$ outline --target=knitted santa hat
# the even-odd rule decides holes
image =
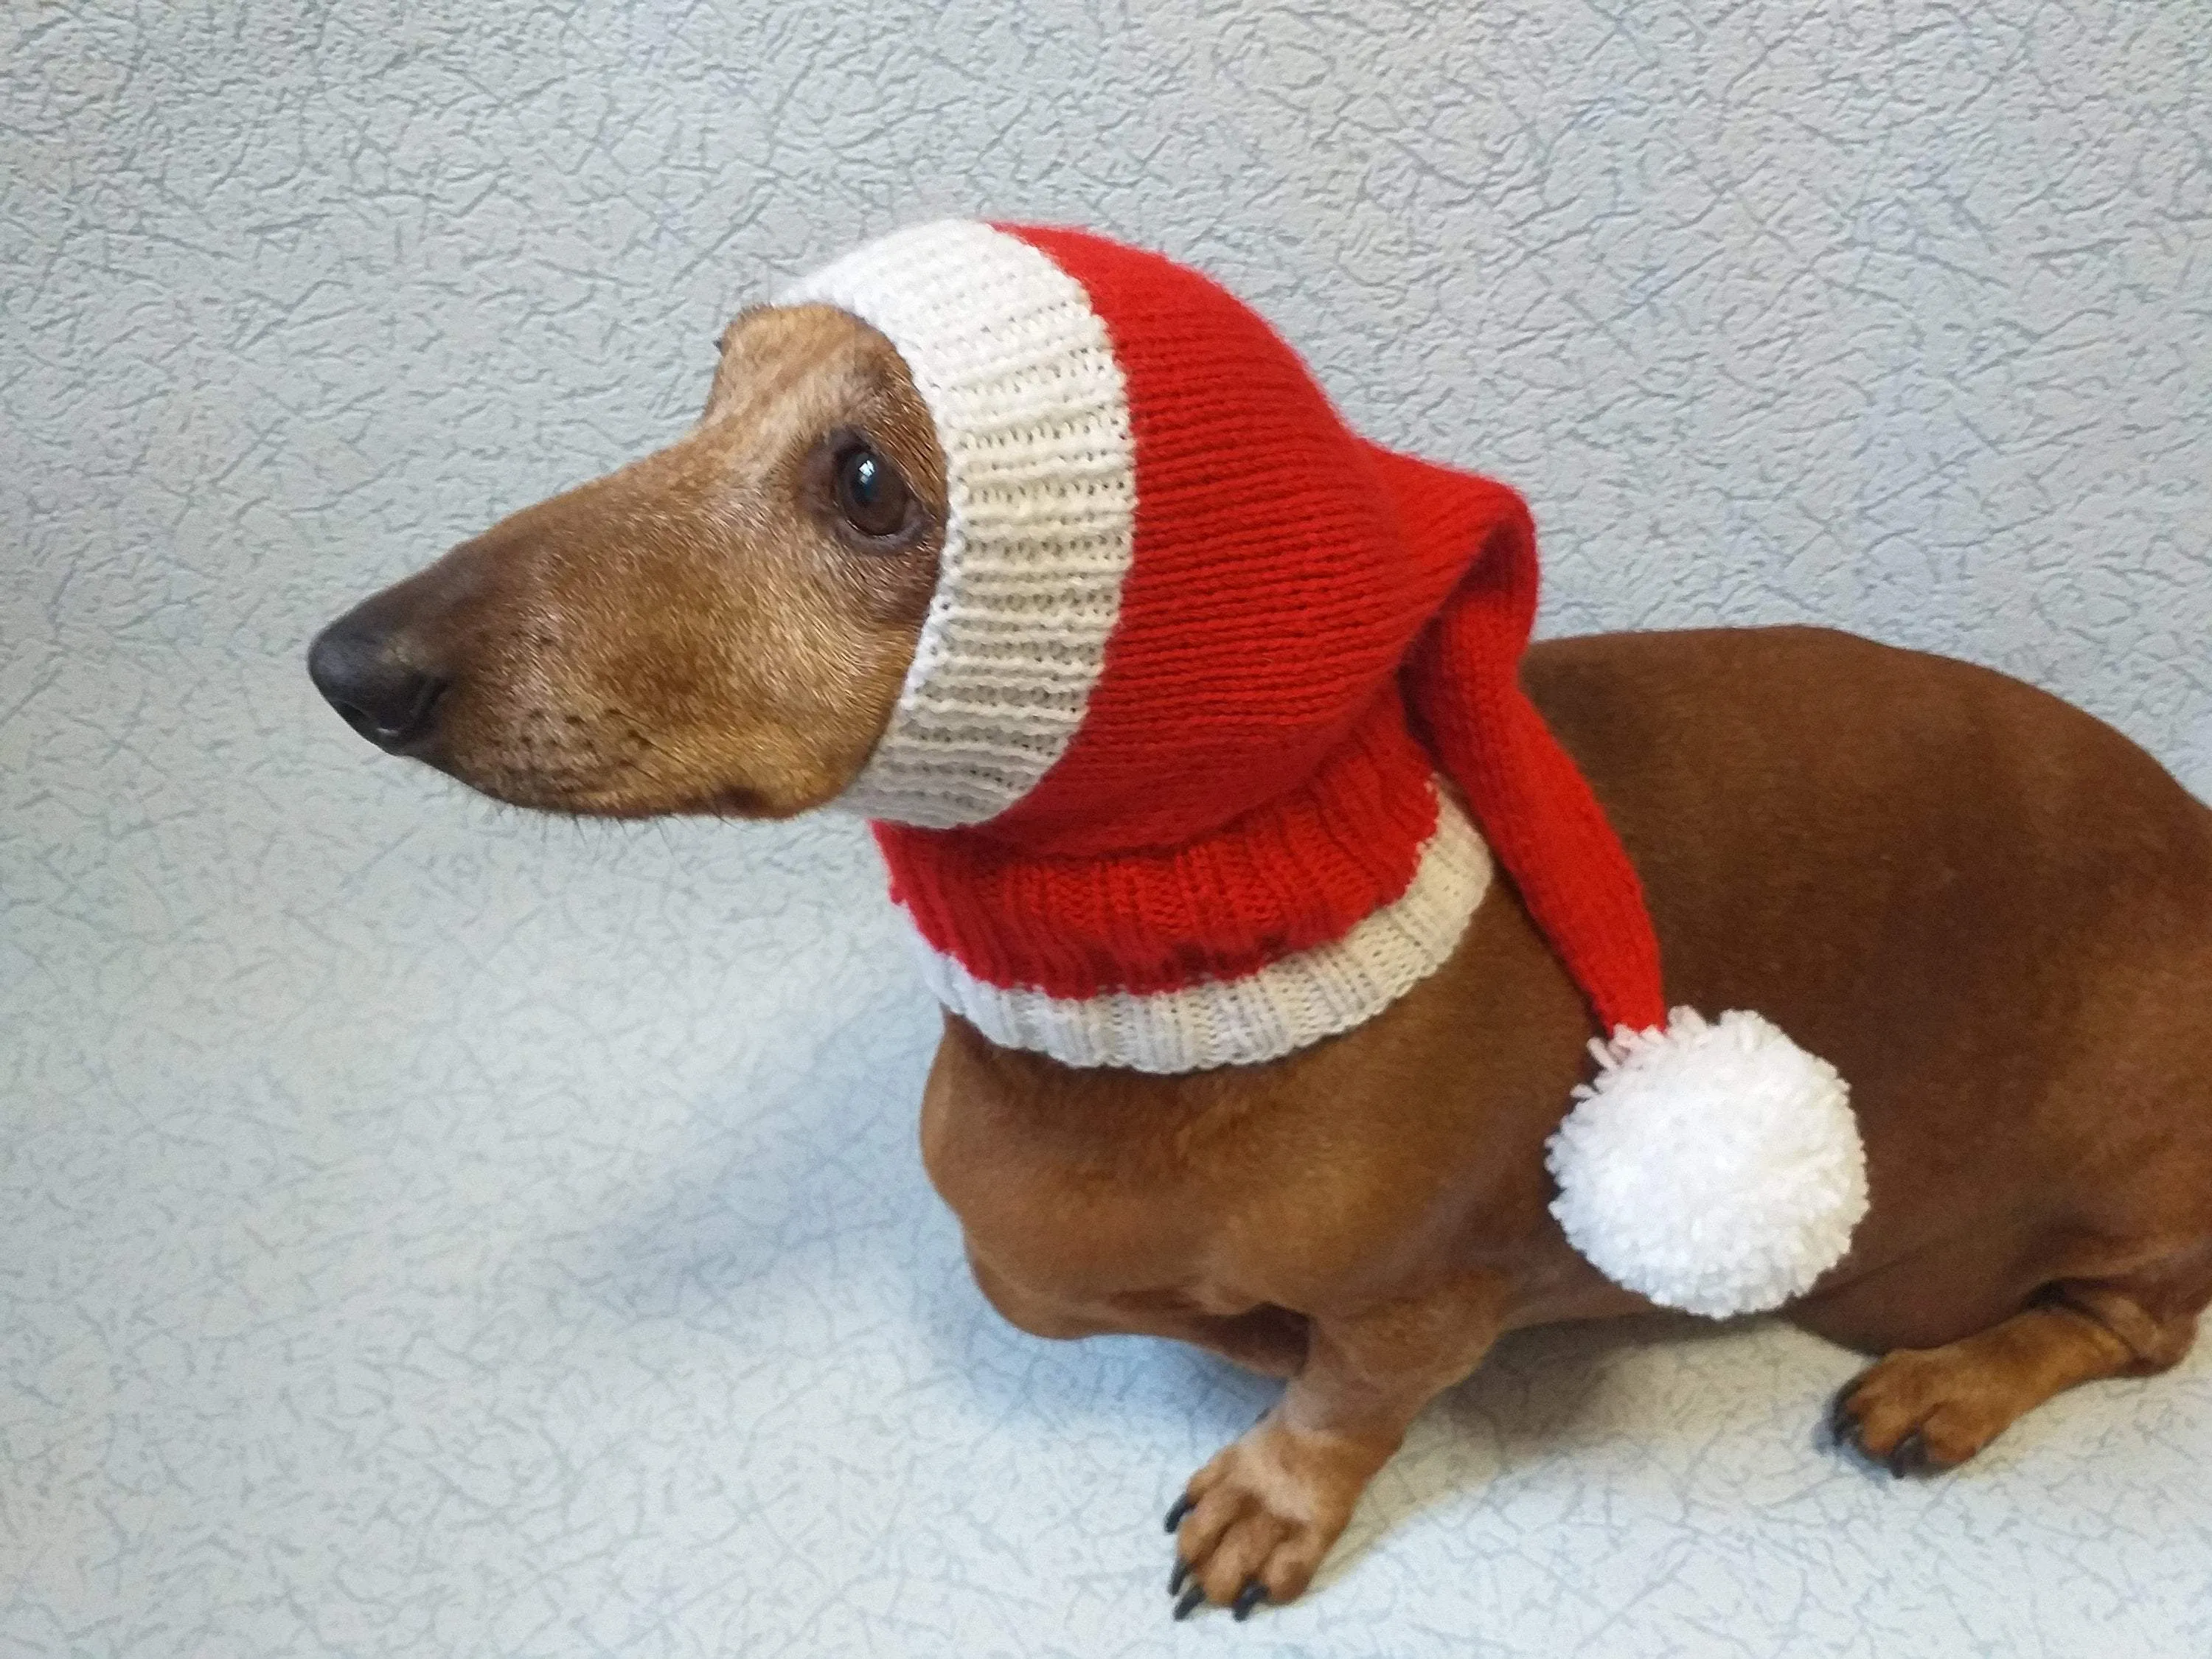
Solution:
[[[1493,854],[1596,1018],[1595,1070],[1550,1146],[1558,1216],[1574,1246],[1609,1277],[1657,1302],[1715,1316],[1771,1306],[1802,1291],[1843,1254],[1866,1201],[1863,1156],[1841,1080],[1756,1014],[1668,1013],[1656,940],[1634,871],[1588,786],[1519,686],[1538,587],[1533,526],[1522,500],[1501,483],[1379,449],[1349,431],[1291,350],[1255,314],[1204,277],[1161,258],[1076,231],[948,221],[886,236],[804,280],[781,298],[836,305],[872,324],[899,349],[936,424],[951,500],[939,584],[895,714],[845,803],[870,817],[938,997],[994,1040],[1080,1065],[1170,1072],[1267,1060],[1376,1015],[1450,956],[1491,879]]]

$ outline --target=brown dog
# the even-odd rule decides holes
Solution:
[[[2212,1277],[2212,817],[2137,748],[2089,716],[1997,673],[1814,629],[1785,629],[1596,637],[1537,646],[1525,684],[1600,795],[1642,874],[1676,995],[1705,1007],[1760,1006],[1851,1080],[1873,1198],[1848,1257],[1786,1312],[1796,1324],[1881,1358],[1838,1402],[1838,1427],[1898,1472],[1956,1465],[2033,1406],[2079,1381],[2167,1368],[2188,1350]],[[1449,963],[1366,1024],[1271,1063],[1174,1075],[1079,1068],[993,1043],[950,1015],[921,1114],[928,1173],[963,1223],[977,1283],[1008,1320],[1042,1336],[1145,1332],[1196,1343],[1290,1383],[1267,1418],[1194,1475],[1176,1507],[1178,1608],[1297,1596],[1417,1413],[1511,1328],[1646,1309],[1572,1252],[1551,1214],[1543,1151],[1585,1068],[1589,1013],[1504,883],[1494,884]],[[511,518],[331,624],[311,653],[317,685],[365,736],[520,805],[619,817],[691,811],[779,818],[830,802],[861,768],[891,713],[933,587],[948,502],[932,419],[890,343],[842,311],[806,306],[750,311],[732,327],[702,420],[676,446]],[[858,434],[879,467],[858,487],[844,465]]]

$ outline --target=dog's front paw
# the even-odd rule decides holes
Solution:
[[[1929,1474],[1953,1468],[1974,1455],[2011,1421],[2019,1410],[2005,1387],[2007,1377],[1983,1376],[1955,1344],[1949,1349],[1894,1351],[1855,1379],[1838,1397],[1832,1423],[1837,1439],[1898,1476]]]
[[[1272,1413],[1195,1474],[1167,1517],[1167,1528],[1177,1534],[1176,1560],[1170,1584],[1176,1619],[1183,1619],[1205,1601],[1231,1607],[1241,1621],[1261,1601],[1286,1602],[1304,1591],[1350,1516],[1358,1495],[1389,1452],[1340,1436],[1294,1431],[1281,1425]]]

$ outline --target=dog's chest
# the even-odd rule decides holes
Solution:
[[[1430,1206],[1413,1199],[1424,1185],[1381,1164],[1302,1155],[1300,1137],[1272,1132],[1225,1139],[1190,1133],[1139,1113],[1078,1120],[994,1087],[992,1080],[939,1067],[925,1097],[921,1136],[925,1162],[935,1188],[961,1219],[971,1255],[1039,1297],[1085,1310],[1165,1310],[1231,1318],[1266,1303],[1291,1306],[1361,1273],[1398,1249]]]

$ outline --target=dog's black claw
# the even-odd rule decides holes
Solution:
[[[1858,1447],[1859,1425],[1848,1407],[1856,1389],[1856,1378],[1838,1391],[1832,1403],[1828,1415],[1828,1425],[1832,1443],[1839,1447],[1854,1448]]]
[[[1182,1589],[1192,1569],[1188,1562],[1178,1555],[1170,1578],[1167,1591],[1172,1596],[1176,1595]]]
[[[1178,1621],[1184,1620],[1206,1598],[1202,1586],[1194,1583],[1186,1589],[1176,1605],[1173,1614],[1174,1619]]]
[[[1899,1442],[1888,1460],[1887,1466],[1893,1477],[1901,1479],[1910,1474],[1921,1474],[1928,1472],[1929,1466],[1925,1443],[1922,1434],[1917,1429]]]
[[[1166,1516],[1164,1524],[1164,1530],[1170,1533],[1176,1531],[1182,1522],[1195,1505],[1195,1500],[1187,1493],[1179,1497]]]
[[[1254,1608],[1267,1600],[1267,1592],[1264,1586],[1254,1579],[1244,1585],[1232,1606],[1232,1613],[1236,1621],[1242,1622],[1248,1619]]]

